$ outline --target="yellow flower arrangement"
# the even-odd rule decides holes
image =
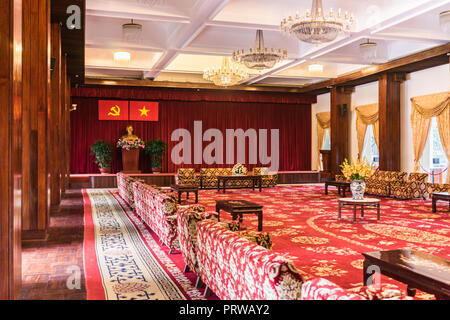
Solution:
[[[375,173],[376,167],[370,165],[367,161],[363,160],[352,161],[351,165],[346,158],[341,166],[340,166],[343,174],[347,179],[352,181],[357,180],[364,180],[370,177]]]

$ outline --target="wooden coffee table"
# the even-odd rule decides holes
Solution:
[[[361,217],[364,217],[365,209],[377,209],[377,220],[380,221],[380,200],[372,198],[365,198],[362,200],[355,200],[351,198],[342,198],[338,200],[339,207],[338,216],[339,221],[341,218],[342,208],[349,207],[353,209],[353,223],[357,222],[356,221],[357,210],[359,209],[361,212]]]
[[[362,253],[365,258],[363,267],[364,275],[364,285],[368,285],[367,281],[371,275],[368,272],[368,268],[374,269],[378,269],[380,273],[399,281],[408,285],[408,295],[414,296],[417,289],[436,295],[436,299],[450,299],[450,260],[443,259],[423,252],[406,249],[401,250],[383,251],[367,253]]]
[[[244,214],[256,214],[258,217],[258,231],[262,231],[263,225],[263,209],[262,211],[263,206],[261,205],[244,200],[216,200],[216,211],[219,215],[218,219],[220,222],[220,209],[230,213],[232,215],[232,219],[236,220],[239,215],[239,222],[242,223]]]
[[[226,193],[226,185],[228,181],[234,181],[239,180],[243,181],[248,180],[252,181],[252,190],[255,190],[255,187],[258,182],[259,192],[262,192],[262,176],[260,175],[246,175],[238,176],[234,175],[230,175],[228,176],[217,176],[218,182],[218,192],[220,192],[221,187],[221,183],[222,181],[222,185],[223,193]]]
[[[178,193],[178,203],[181,204],[181,197],[182,193],[186,193],[187,197],[188,200],[189,198],[189,193],[192,192],[195,194],[195,203],[198,203],[198,187],[193,185],[183,184],[175,184],[171,185],[171,190]]]
[[[449,212],[450,210],[450,193],[446,192],[442,192],[440,193],[432,193],[432,210],[433,212],[437,212],[436,203],[438,201],[448,201],[449,203]]]
[[[341,191],[342,191],[342,195],[345,199],[346,195],[346,190],[350,190],[350,182],[336,181],[326,181],[325,184],[325,195],[328,195],[328,187],[330,186],[334,186],[338,188],[338,194],[341,195]]]

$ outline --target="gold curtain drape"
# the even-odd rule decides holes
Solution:
[[[377,146],[379,147],[379,120],[378,103],[374,103],[376,104],[371,104],[367,105],[359,106],[355,108],[357,116],[356,123],[357,136],[358,146],[358,158],[360,158],[363,151],[364,141],[366,134],[368,125],[373,125],[373,130]]]
[[[330,128],[331,114],[330,112],[324,112],[320,113],[317,113],[316,116],[317,120],[317,124],[318,150],[317,149],[318,157],[318,170],[320,170],[321,161],[320,160],[320,151],[322,147],[323,143],[323,139],[325,134],[325,130],[329,128]]]
[[[436,117],[439,131],[440,139],[448,160],[450,161],[450,92],[444,92],[442,93],[434,94],[411,98],[412,105],[411,116],[411,121],[413,137],[415,163],[414,166],[415,173],[419,170],[419,161],[421,157],[429,134],[432,117]],[[446,182],[450,183],[450,175],[447,171],[447,177]]]

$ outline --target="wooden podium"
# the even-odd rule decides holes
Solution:
[[[122,149],[122,162],[123,168],[122,172],[126,174],[140,174],[141,172],[139,169],[139,161],[140,149],[132,149],[128,150]]]

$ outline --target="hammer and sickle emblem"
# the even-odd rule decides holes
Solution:
[[[116,105],[112,107],[111,107],[110,111],[112,111],[108,113],[108,116],[112,116],[115,117],[120,116],[120,107]]]

